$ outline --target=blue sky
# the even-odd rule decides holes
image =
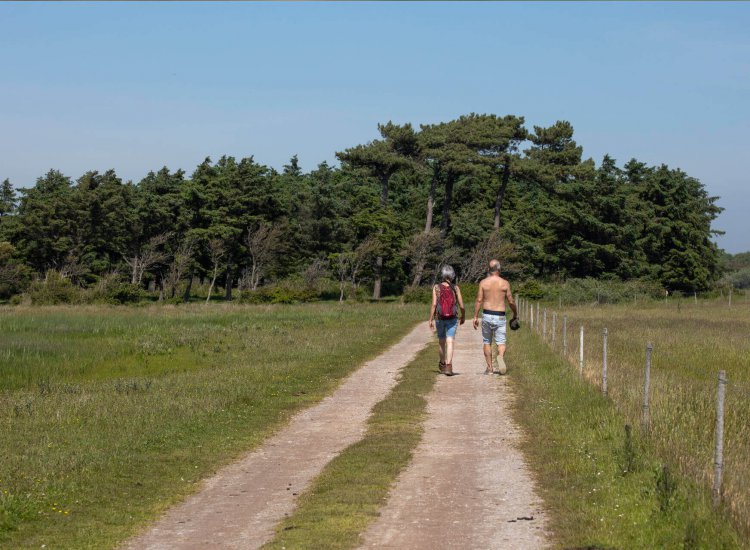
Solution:
[[[608,152],[622,164],[631,158],[678,167],[701,180],[726,210],[713,226],[728,233],[717,242],[730,252],[750,251],[750,182],[746,162],[750,132],[750,3],[338,3],[4,3],[0,3],[0,180],[8,176],[16,187],[27,187],[53,166],[75,179],[87,170],[114,168],[122,178],[136,180],[164,165],[190,172],[205,156],[253,156],[259,162],[279,168],[295,153],[306,171],[325,160],[333,163],[335,151],[374,139],[378,121],[426,123],[447,120],[470,112],[522,115],[530,127],[569,119],[586,156],[598,161]]]

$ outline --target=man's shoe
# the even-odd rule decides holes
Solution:
[[[499,356],[498,355],[497,361],[498,359],[498,368],[496,372],[501,375],[502,375],[506,374],[507,370],[507,366],[505,362],[503,357]]]

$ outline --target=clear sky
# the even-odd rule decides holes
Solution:
[[[746,167],[750,143],[750,3],[431,3],[292,3],[1,3],[0,8],[0,180],[8,176],[15,187],[28,187],[51,167],[77,179],[85,170],[114,168],[122,178],[136,181],[163,165],[190,171],[207,156],[254,156],[258,162],[279,168],[295,153],[306,171],[324,160],[333,163],[335,151],[376,138],[378,121],[431,123],[473,112],[524,115],[530,128],[564,119],[572,122],[585,155],[598,161],[608,152],[622,165],[630,158],[678,167],[701,180],[726,210],[713,226],[728,233],[717,240],[729,253],[750,250],[750,176]]]

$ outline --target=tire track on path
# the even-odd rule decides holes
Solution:
[[[546,522],[541,500],[535,493],[529,470],[518,448],[520,431],[510,416],[512,365],[507,376],[484,375],[481,334],[467,324],[459,329],[454,359],[454,370],[460,374],[453,377],[441,377],[428,399],[424,436],[410,464],[398,479],[380,516],[363,535],[363,548],[433,549],[438,548],[495,549],[529,549],[546,547],[547,543],[545,532]]]
[[[432,338],[425,322],[421,323],[399,342],[346,378],[335,392],[316,405],[295,415],[288,425],[242,459],[225,467],[203,482],[199,491],[171,509],[143,534],[125,543],[124,547],[133,550],[189,549],[206,548],[256,548],[273,538],[275,525],[295,508],[297,496],[333,457],[363,437],[372,407],[387,396],[396,383],[397,375]]]

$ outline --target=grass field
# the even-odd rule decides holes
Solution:
[[[725,423],[723,508],[746,537],[750,534],[750,424],[750,301],[735,302],[730,309],[725,301],[697,301],[684,299],[624,306],[580,307],[559,310],[555,348],[559,352],[562,344],[561,321],[563,313],[568,315],[569,359],[572,370],[577,371],[579,326],[583,323],[585,332],[584,377],[599,388],[602,380],[602,330],[608,328],[608,392],[612,401],[628,422],[638,429],[641,417],[646,343],[653,342],[650,400],[651,423],[649,433],[642,436],[661,459],[708,491],[713,481],[713,460],[718,370],[725,370],[730,382],[726,396]],[[549,308],[547,327],[551,330],[550,314],[553,308]]]
[[[570,549],[733,549],[747,547],[725,516],[711,509],[710,498],[699,484],[685,479],[673,469],[664,469],[662,462],[635,430],[626,436],[626,417],[607,399],[530,331],[524,330],[519,333],[508,353],[509,372],[516,394],[514,415],[526,432],[523,448],[535,474],[537,486],[549,512],[553,548]]]
[[[133,533],[135,529],[193,490],[196,482],[258,443],[292,413],[323,398],[347,373],[397,340],[424,314],[424,306],[320,304],[300,306],[209,306],[130,308],[103,307],[7,308],[0,311],[0,548],[110,548]]]

